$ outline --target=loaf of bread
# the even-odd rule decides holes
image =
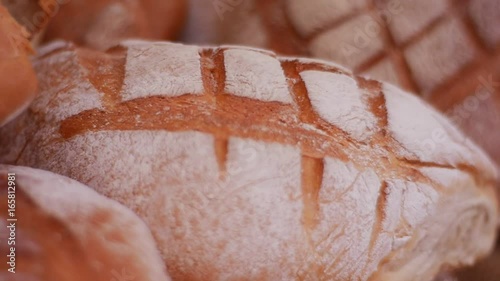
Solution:
[[[442,268],[452,268],[471,263],[488,253],[493,246],[498,218],[498,203],[494,199],[496,172],[491,161],[442,116],[415,97],[387,84],[355,76],[338,65],[308,59],[280,58],[267,51],[237,47],[204,48],[177,44],[128,41],[105,52],[87,50],[59,42],[43,48],[34,63],[41,85],[40,94],[27,112],[0,130],[0,162],[43,168],[78,180],[131,208],[148,224],[160,248],[170,274],[174,280],[340,280],[428,281]]]
[[[36,80],[36,75],[32,67],[28,56],[32,53],[32,49],[28,39],[29,33],[16,22],[5,8],[0,5],[0,127],[25,110],[36,94],[37,81]]]
[[[146,226],[133,212],[116,202],[96,193],[91,189],[75,181],[49,172],[23,167],[0,165],[0,192],[2,200],[0,210],[2,242],[0,248],[4,261],[6,256],[9,261],[0,263],[0,280],[23,281],[33,280],[46,281],[87,281],[91,280],[100,281],[136,280],[147,281],[169,281],[166,269],[149,230]]]
[[[303,55],[336,61],[353,69],[355,73],[390,82],[420,95],[445,114],[492,157],[498,168],[500,164],[500,55],[500,0],[449,1],[443,0],[408,0],[404,1],[382,0],[371,1],[355,0],[250,0],[234,5],[227,1],[218,1],[211,13],[202,14],[199,5],[191,7],[201,15],[190,23],[193,31],[203,26],[211,26],[202,36],[192,32],[187,40],[200,43],[205,37],[220,43],[241,44],[269,48],[288,55]]]
[[[353,69],[354,73],[389,82],[422,96],[449,116],[500,164],[500,131],[493,128],[500,128],[500,70],[500,0],[449,1],[445,0],[407,0],[403,1],[385,0],[366,1],[362,0],[249,0],[245,1],[215,1],[211,14],[199,18],[196,22],[215,25],[210,38],[217,38],[218,43],[237,44],[268,48],[286,55],[300,55],[331,60]],[[199,41],[198,35],[192,41]]]
[[[133,38],[156,39],[173,39],[180,31],[186,17],[187,7],[186,0],[70,0],[63,4],[50,22],[44,40],[48,41],[56,39],[70,40],[78,44],[99,49],[106,49],[124,39]]]

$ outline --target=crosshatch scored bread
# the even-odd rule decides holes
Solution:
[[[206,48],[167,43],[129,41],[106,52],[91,51],[60,42],[44,47],[35,61],[41,87],[40,94],[27,112],[0,130],[0,161],[42,168],[74,178],[131,208],[148,224],[161,250],[169,272],[175,280],[429,280],[441,269],[469,264],[488,253],[494,242],[499,210],[494,195],[496,172],[487,157],[444,118],[415,97],[387,84],[355,76],[339,66],[314,60],[276,57],[273,53],[253,49],[232,47]]]
[[[387,81],[422,96],[447,115],[492,156],[500,166],[500,130],[491,129],[500,127],[500,0],[471,0],[465,1],[431,0],[249,0],[236,5],[219,5],[211,19],[204,22],[202,13],[197,21],[214,26],[211,38],[216,38],[219,44],[239,44],[267,48],[286,55],[301,55],[330,60],[354,69],[354,73],[366,75],[379,80]],[[204,34],[195,36],[210,37]],[[200,40],[195,37],[191,41]],[[191,9],[199,10],[198,6]]]
[[[24,29],[12,18],[7,10],[0,4],[0,127],[21,113],[22,110],[26,109],[36,93],[37,82],[35,73],[32,67],[28,56],[32,53],[32,49],[28,39],[29,33]]]
[[[2,238],[11,237],[8,218],[15,218],[15,236],[14,244],[7,244],[6,239],[1,240],[0,251],[4,257],[11,254],[10,246],[15,248],[14,273],[6,271],[12,266],[8,263],[1,262],[0,280],[21,281],[35,280],[46,281],[63,280],[86,281],[92,280],[99,281],[128,280],[169,281],[164,264],[148,228],[133,212],[116,202],[98,194],[93,190],[71,179],[48,172],[24,167],[0,165],[0,193],[2,200],[15,205],[13,209],[4,203],[0,204],[1,232]],[[8,216],[12,212],[14,217]]]

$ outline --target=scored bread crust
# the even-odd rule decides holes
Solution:
[[[106,49],[118,43],[123,39],[136,38],[161,40],[174,39],[180,31],[185,19],[187,10],[187,4],[185,0],[134,0],[130,1],[118,0],[72,0],[63,5],[48,26],[44,41],[50,41],[56,39],[70,40],[80,45],[100,49]]]
[[[6,9],[0,5],[0,96],[0,127],[21,113],[22,110],[26,109],[34,97],[36,92],[37,85],[36,76],[28,56],[33,52],[29,41],[28,40],[29,33],[14,20]]]
[[[500,166],[500,131],[492,129],[500,127],[500,25],[500,2],[496,0],[451,1],[447,0],[411,0],[403,1],[381,0],[250,0],[226,9],[219,8],[223,17],[213,23],[217,26],[213,30],[218,44],[238,44],[268,48],[285,55],[301,55],[334,61],[353,69],[355,74],[362,74],[378,80],[387,81],[422,96],[441,111],[452,117],[454,121],[491,155]]]
[[[5,201],[1,205],[2,233],[10,231],[6,226],[14,222],[6,219],[15,219],[15,244],[4,242],[0,247],[2,254],[8,255],[11,251],[10,247],[15,247],[15,274],[7,271],[11,266],[2,262],[0,277],[13,281],[38,280],[42,281],[63,280],[88,281],[130,280],[169,281],[165,267],[149,229],[133,212],[118,203],[71,179],[48,172],[25,167],[0,165],[0,192]],[[14,174],[13,178],[8,174]]]
[[[497,174],[488,158],[445,119],[417,98],[390,85],[356,76],[334,64],[307,59],[281,58],[267,51],[234,47],[206,48],[168,43],[129,41],[106,52],[90,51],[62,42],[44,47],[35,62],[41,85],[40,95],[27,112],[0,131],[0,161],[42,168],[74,178],[131,208],[148,224],[161,250],[171,277],[182,280],[429,280],[442,268],[469,264],[489,252],[493,244],[499,210],[493,194]]]

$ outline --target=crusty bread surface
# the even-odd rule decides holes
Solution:
[[[267,51],[238,47],[207,48],[168,43],[128,41],[105,52],[78,48],[62,41],[42,48],[34,63],[40,82],[40,94],[27,112],[0,130],[0,162],[37,167],[71,177],[128,206],[148,224],[161,251],[169,272],[174,280],[375,280],[393,281],[430,280],[439,270],[470,264],[489,253],[493,245],[498,221],[498,203],[493,199],[497,175],[494,166],[484,153],[445,118],[416,97],[388,84],[356,76],[340,66],[316,60],[278,57]]]
[[[375,79],[389,82],[421,96],[447,115],[486,151],[500,166],[500,130],[495,129],[500,127],[500,2],[496,0],[407,0],[403,1],[381,0],[250,0],[236,3],[217,0],[213,8],[199,13],[199,17],[191,23],[190,31],[204,28],[204,34],[190,33],[186,40],[197,42],[209,38],[220,44],[236,44],[267,48],[286,55],[301,55],[334,61],[353,69],[355,74],[361,74]],[[201,9],[197,5],[191,8],[195,12]],[[191,0],[196,3],[204,0]]]
[[[120,204],[97,193],[93,190],[71,179],[48,172],[24,167],[0,165],[0,196],[3,202],[0,204],[1,232],[3,239],[0,248],[3,257],[14,254],[14,259],[7,258],[12,264],[3,262],[0,266],[0,279],[15,281],[37,280],[44,281],[86,281],[90,280],[101,281],[120,280],[169,281],[165,267],[149,229],[135,214]]]

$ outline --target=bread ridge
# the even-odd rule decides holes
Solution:
[[[354,76],[343,68],[330,63],[292,58],[279,58],[269,52],[238,47],[202,48],[166,43],[150,43],[130,41],[105,53],[81,49],[68,45],[48,46],[46,52],[42,49],[35,65],[42,78],[42,93],[27,113],[0,132],[7,137],[0,141],[0,160],[39,167],[59,172],[88,184],[100,192],[129,206],[147,221],[160,244],[172,238],[164,236],[157,222],[159,218],[145,205],[163,206],[150,196],[156,192],[158,175],[146,187],[132,178],[121,178],[115,171],[104,178],[95,174],[95,170],[104,168],[97,155],[113,155],[118,146],[129,143],[132,147],[151,140],[150,145],[185,159],[190,143],[206,152],[206,161],[216,164],[193,173],[193,177],[207,177],[207,190],[199,191],[208,197],[226,193],[224,180],[234,180],[241,172],[236,167],[253,164],[254,159],[237,158],[248,148],[264,160],[297,173],[280,175],[283,169],[272,168],[268,172],[278,178],[276,186],[289,185],[293,178],[303,183],[300,192],[294,188],[292,194],[302,199],[301,208],[302,226],[311,247],[303,262],[305,268],[290,268],[307,280],[322,270],[333,277],[336,272],[341,276],[378,280],[397,280],[415,270],[419,261],[410,262],[413,248],[422,237],[412,231],[410,225],[424,223],[414,214],[408,216],[409,221],[397,227],[403,236],[398,241],[405,247],[389,246],[391,255],[386,255],[390,239],[384,235],[392,215],[387,208],[397,208],[397,201],[410,195],[418,202],[434,202],[445,215],[439,219],[441,223],[455,229],[446,219],[455,211],[468,218],[467,211],[451,202],[446,207],[444,195],[466,196],[464,206],[478,212],[486,223],[477,222],[474,216],[464,220],[477,227],[477,235],[485,237],[480,247],[473,249],[464,244],[465,237],[454,237],[474,258],[486,253],[493,238],[498,206],[490,199],[497,176],[492,164],[474,144],[462,141],[463,136],[442,117],[415,98],[383,83]],[[327,266],[314,254],[319,231],[330,207],[325,201],[331,192],[331,183],[348,181],[350,177],[334,171],[333,166],[359,174],[350,178],[354,191],[347,184],[345,192],[360,201],[364,196],[350,194],[364,188],[370,194],[364,210],[359,203],[352,203],[372,223],[372,233],[354,233],[368,239],[366,247],[374,256],[354,268],[342,264],[340,259]],[[397,104],[410,104],[425,116],[431,116],[437,128],[443,131],[456,151],[447,151],[449,158],[440,158],[425,153],[420,146],[406,147],[408,140],[392,135],[403,129],[397,119],[402,113],[394,110]],[[321,106],[321,91],[311,92],[314,87],[327,90],[322,83],[333,83],[331,89],[354,89],[351,96],[360,98],[343,100],[341,105],[327,104],[338,110],[352,105],[357,114],[350,118],[325,112]],[[184,258],[164,253],[174,278],[190,274],[196,279],[205,274],[215,279],[229,277],[221,268],[214,269],[205,263],[199,272],[188,273],[187,264],[197,257]],[[163,160],[164,173],[171,174],[179,164],[189,172],[177,175],[181,182],[197,164],[189,162],[166,164],[173,160]],[[450,267],[473,261],[460,253],[445,259]],[[133,169],[132,161],[142,158],[134,148],[124,148],[137,157],[118,161],[118,166]],[[408,272],[390,273],[396,256],[409,265]],[[81,158],[73,154],[88,150],[77,143],[82,141],[102,152]],[[424,280],[445,265],[437,262],[413,280]],[[110,182],[132,182],[133,190],[117,190]],[[291,161],[287,164],[266,156],[266,151],[275,157],[280,155]],[[279,278],[259,269],[262,278]],[[362,119],[361,126],[345,126],[355,120]],[[236,93],[225,92],[229,85],[240,90]],[[211,201],[196,193],[195,200]],[[434,128],[418,127],[422,130],[430,134]],[[66,78],[52,85],[62,73]],[[434,246],[452,242],[435,241]],[[292,203],[288,202],[277,208],[287,208]],[[425,229],[436,227],[433,220]],[[138,174],[147,175],[138,166]],[[192,83],[179,83],[194,78]],[[91,163],[96,167],[82,168]],[[174,62],[168,54],[175,54]],[[325,119],[341,123],[335,125]]]

